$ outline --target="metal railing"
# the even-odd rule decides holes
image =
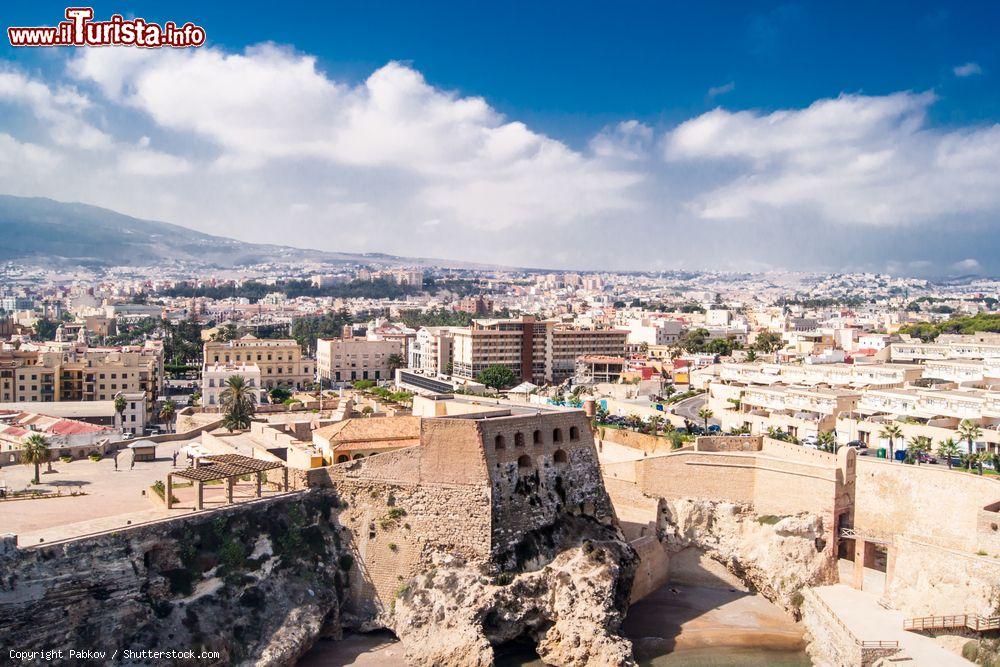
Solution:
[[[834,610],[819,594],[813,592],[811,597],[815,600],[823,607],[825,611],[855,643],[860,649],[873,648],[899,648],[899,642],[895,640],[861,640],[854,633]]]
[[[976,614],[952,614],[948,615],[929,616],[913,618],[904,620],[903,626],[905,630],[917,631],[956,628],[965,628],[975,632],[981,632],[1000,629],[1000,616],[987,617]]]

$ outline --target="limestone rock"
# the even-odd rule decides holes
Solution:
[[[537,571],[518,574],[494,573],[443,555],[433,568],[402,586],[394,602],[393,627],[403,644],[409,664],[451,667],[479,667],[493,664],[493,645],[527,636],[535,641],[539,655],[546,664],[569,667],[634,665],[630,642],[616,635],[627,609],[628,594],[636,563],[635,552],[623,540],[585,540],[560,552],[552,561]]]

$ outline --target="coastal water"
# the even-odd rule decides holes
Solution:
[[[759,596],[728,589],[667,585],[631,607],[622,631],[633,643],[637,662],[643,667],[808,667],[811,663],[805,651],[802,628],[781,610]],[[349,636],[340,641],[322,641],[299,662],[300,667],[405,667],[402,648],[388,632]],[[496,667],[544,667],[531,645],[513,643],[496,648]]]

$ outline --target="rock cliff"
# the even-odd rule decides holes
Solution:
[[[662,508],[663,515],[661,540],[668,552],[675,553],[690,547],[701,549],[713,560],[722,564],[737,577],[771,601],[796,614],[801,600],[801,591],[803,587],[835,582],[837,565],[829,552],[833,545],[826,544],[821,517],[808,514],[780,517],[755,515],[750,506],[721,502],[688,499],[666,500]]]
[[[524,638],[536,643],[536,650],[546,664],[570,667],[634,665],[630,642],[616,635],[627,609],[629,592],[637,561],[634,551],[621,539],[616,530],[586,517],[568,517],[556,532],[562,537],[575,536],[573,543],[555,541],[548,545],[556,556],[538,570],[514,574],[486,565],[469,564],[443,554],[433,568],[401,585],[392,606],[393,628],[404,644],[407,659],[410,664],[460,667],[492,665],[494,645]],[[533,545],[540,538],[536,535],[526,537]],[[537,554],[535,545],[527,549]]]
[[[213,664],[291,664],[311,646],[326,624],[337,629],[342,590],[351,561],[340,549],[338,530],[328,519],[335,500],[331,494],[312,493],[260,504],[239,505],[218,512],[64,543],[8,552],[0,563],[0,627],[4,627],[5,645],[28,649],[61,647],[79,650],[201,650],[219,653]]]

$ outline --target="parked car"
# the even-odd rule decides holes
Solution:
[[[853,440],[849,442],[844,446],[855,448],[861,450],[865,450],[869,447],[865,443],[859,440]]]
[[[934,464],[938,464],[938,460],[934,455],[927,453],[921,453],[918,458],[921,463]]]
[[[721,430],[721,426],[714,424],[708,426],[708,432],[711,433],[720,433],[722,429]]]

